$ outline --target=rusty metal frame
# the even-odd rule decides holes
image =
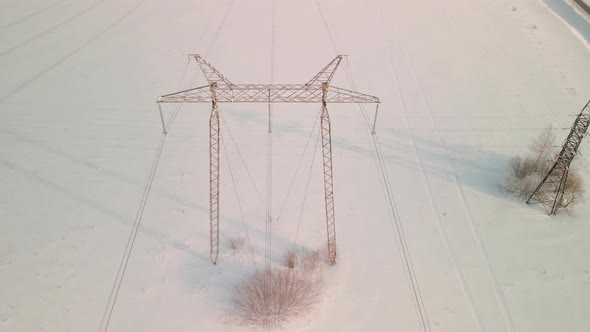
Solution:
[[[219,252],[219,211],[220,191],[219,182],[220,178],[219,163],[220,148],[219,143],[220,136],[218,103],[321,103],[322,107],[321,118],[321,127],[326,218],[329,264],[336,264],[336,239],[332,151],[331,134],[331,124],[327,106],[328,103],[373,103],[377,105],[372,131],[374,133],[377,119],[378,107],[381,100],[377,97],[342,88],[331,86],[330,83],[344,56],[338,55],[309,81],[304,84],[234,84],[198,54],[190,54],[189,59],[194,58],[199,65],[207,81],[208,85],[163,95],[157,99],[163,131],[166,135],[167,131],[161,107],[162,103],[212,103],[212,109],[210,119],[209,154],[210,162],[210,255],[213,265],[217,263]]]
[[[562,145],[562,148],[549,172],[543,179],[528,199],[526,204],[542,203],[548,215],[555,215],[562,201],[570,169],[571,164],[575,157],[583,139],[587,134],[590,123],[590,100],[583,108],[576,118],[567,137]]]

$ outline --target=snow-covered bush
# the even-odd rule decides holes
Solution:
[[[521,198],[526,199],[529,197],[539,184],[542,179],[541,175],[535,172],[526,174],[520,177],[514,174],[507,176],[501,186],[504,191],[511,193]]]

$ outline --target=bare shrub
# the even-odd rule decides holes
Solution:
[[[583,199],[585,191],[582,179],[576,171],[570,170],[566,184],[564,190],[564,195],[560,203],[561,207],[566,208],[574,205]]]
[[[238,235],[238,236],[230,238],[229,237],[228,243],[231,250],[235,253],[236,253],[243,247],[245,243],[245,239],[240,235]]]
[[[284,265],[290,269],[295,269],[302,272],[307,273],[314,272],[318,270],[320,266],[321,259],[320,258],[320,250],[305,250],[307,249],[297,250],[292,249],[287,251],[283,256]]]
[[[517,156],[513,157],[510,163],[510,172],[501,185],[502,189],[524,199],[529,197],[536,188],[542,179],[550,169],[554,161],[555,151],[554,146],[555,138],[551,127],[547,127],[533,142],[530,147],[528,155],[524,158]]]
[[[315,277],[297,272],[291,269],[282,269],[269,272],[257,272],[244,282],[235,288],[234,307],[238,316],[247,323],[258,325],[268,323],[273,326],[280,326],[290,319],[305,313],[312,308],[319,298],[321,287],[321,280]]]
[[[295,267],[297,260],[297,253],[295,250],[291,249],[284,254],[283,259],[286,267],[290,268],[288,269],[292,269]]]
[[[555,138],[551,127],[548,127],[534,140],[529,149],[529,153],[524,159],[519,156],[513,157],[510,163],[510,172],[501,185],[502,190],[513,194],[524,199],[528,199],[554,164],[557,153],[556,149],[554,148]],[[560,206],[566,208],[578,202],[583,198],[584,190],[582,180],[575,170],[570,170],[564,191],[563,200],[559,202]]]
[[[518,168],[513,168],[513,172],[507,176],[501,186],[504,191],[511,193],[521,198],[526,199],[531,195],[538,185],[542,179],[541,175],[538,173],[530,171],[530,164],[526,165],[522,165]]]

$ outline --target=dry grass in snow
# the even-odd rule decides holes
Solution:
[[[239,236],[233,237],[228,239],[228,244],[231,250],[234,254],[240,251],[240,249],[244,246],[245,242],[245,240],[241,235],[237,235]]]

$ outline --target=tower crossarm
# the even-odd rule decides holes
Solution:
[[[197,54],[189,54],[189,61],[191,57],[195,59],[199,65],[209,85],[228,86],[234,85],[226,78],[214,67],[204,59],[201,55]]]
[[[346,55],[338,55],[327,65],[308,82],[306,84],[307,86],[317,84],[317,83],[322,84],[327,84],[329,85],[340,63],[345,56]]]
[[[242,102],[257,103],[321,103],[323,96],[322,84],[305,85],[297,84],[234,84],[230,86],[215,86],[214,89],[218,103]],[[212,91],[210,86],[203,86],[161,96],[157,101],[161,103],[210,103],[212,100]],[[377,97],[333,86],[329,86],[327,92],[326,101],[330,103],[380,103],[379,97]]]

